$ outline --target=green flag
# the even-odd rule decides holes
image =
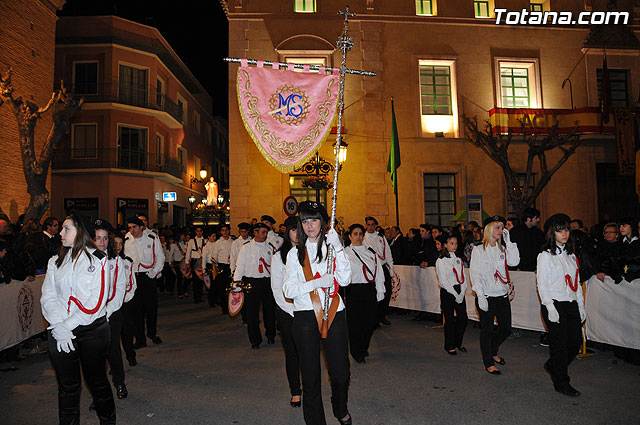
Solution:
[[[401,164],[401,160],[399,142],[395,114],[393,99],[391,100],[392,110],[392,139],[387,171],[391,173],[391,179],[393,184],[394,194],[398,195],[397,194],[397,170]]]

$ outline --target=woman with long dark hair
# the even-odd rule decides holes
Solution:
[[[116,424],[116,415],[112,391],[106,376],[105,365],[109,347],[110,331],[106,316],[106,307],[110,282],[108,258],[104,253],[96,249],[91,234],[91,224],[78,214],[72,213],[65,219],[60,233],[62,244],[59,254],[50,259],[42,289],[41,303],[43,315],[50,325],[48,335],[49,354],[56,373],[58,388],[59,424],[79,424],[80,409],[81,369],[92,395],[100,424]]]
[[[377,310],[378,302],[384,298],[385,292],[384,283],[385,279],[382,265],[373,249],[369,250],[363,244],[365,229],[362,224],[352,224],[349,228],[349,237],[351,244],[345,248],[350,261],[352,276],[350,285],[345,288],[347,312],[347,320],[351,355],[357,363],[366,363],[365,358],[369,355],[368,351],[371,338],[378,322]]]
[[[297,217],[288,217],[284,223],[286,229],[283,235],[283,243],[279,250],[273,255],[271,265],[271,286],[276,305],[275,311],[277,324],[282,338],[282,342],[285,352],[285,356],[286,372],[291,395],[290,404],[293,407],[301,407],[301,395],[299,358],[293,338],[293,327],[294,311],[293,300],[289,299],[284,296],[283,287],[286,269],[287,256],[292,247],[298,242],[297,235]]]
[[[472,252],[470,267],[470,278],[473,291],[476,292],[476,305],[481,325],[480,346],[484,365],[487,372],[494,375],[502,374],[494,363],[502,365],[506,363],[503,357],[498,356],[498,349],[511,333],[511,311],[509,295],[513,289],[509,274],[508,266],[517,266],[520,260],[518,248],[516,244],[510,241],[509,232],[503,228],[506,221],[503,217],[495,216],[485,222],[483,243],[475,247]],[[498,326],[494,329],[494,319],[498,321]]]
[[[549,345],[550,357],[544,364],[545,371],[550,375],[556,391],[565,395],[575,397],[581,393],[571,386],[568,371],[568,366],[575,358],[579,350],[581,342],[581,324],[586,318],[582,288],[580,282],[579,263],[574,251],[570,230],[570,218],[564,214],[555,214],[545,222],[546,243],[542,246],[543,251],[538,255],[536,274],[538,291],[541,302],[542,315],[549,334]]]
[[[325,235],[328,216],[325,207],[315,202],[305,201],[299,205],[299,214],[297,228],[298,244],[289,251],[286,264],[286,277],[283,287],[285,296],[294,300],[293,335],[300,359],[303,388],[303,412],[306,425],[326,424],[322,399],[320,367],[320,345],[324,347],[331,384],[332,394],[331,398],[333,413],[340,423],[344,425],[352,423],[347,407],[348,390],[350,374],[348,346],[348,334],[346,321],[345,306],[338,292],[338,286],[347,286],[351,280],[351,272],[350,263],[337,233],[333,228]],[[328,320],[328,330],[326,338],[322,338],[321,332],[325,294],[330,297]],[[335,254],[334,264],[328,262],[327,256],[329,245]]]

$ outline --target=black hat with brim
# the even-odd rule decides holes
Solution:
[[[571,220],[569,216],[563,213],[558,213],[551,216],[545,221],[544,225],[544,229],[545,235],[551,226],[565,226],[569,229],[569,224]]]
[[[261,222],[254,224],[253,226],[253,230],[256,230],[262,228],[269,230],[270,230],[268,226]]]
[[[251,225],[249,223],[245,222],[240,222],[237,227],[241,230],[249,230],[251,229]]]
[[[127,223],[130,224],[134,224],[139,226],[143,226],[144,225],[143,221],[139,218],[135,216],[134,216],[127,218]]]
[[[269,221],[273,226],[276,222],[276,221],[272,216],[268,215],[262,215],[261,217],[261,221],[263,222],[265,221]]]
[[[298,221],[297,216],[290,216],[292,217],[288,217],[284,222],[285,227],[290,230],[295,228],[296,230]]]
[[[324,206],[318,202],[310,201],[305,201],[300,203],[298,207],[299,217],[303,211],[318,213],[327,223],[328,221],[328,215],[326,210]]]
[[[483,227],[485,227],[489,224],[493,222],[499,221],[500,222],[504,225],[506,225],[506,221],[508,221],[503,217],[498,215],[494,215],[494,216],[486,218],[483,223]]]

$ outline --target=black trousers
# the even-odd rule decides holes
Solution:
[[[159,283],[162,282],[162,286],[161,290],[173,294],[176,280],[176,275],[172,269],[169,265],[169,263],[165,263],[165,265],[162,271],[162,277],[159,279]]]
[[[385,292],[384,299],[378,303],[378,321],[385,320],[388,309],[392,292],[391,276],[388,267],[385,265],[383,265],[383,269],[385,280],[384,287],[385,285]]]
[[[262,341],[259,322],[259,316],[260,306],[262,306],[263,320],[265,330],[265,334],[268,339],[274,339],[276,334],[275,317],[275,302],[271,288],[270,282],[270,278],[252,278],[244,277],[244,281],[251,284],[251,289],[246,293],[245,298],[247,317],[247,327],[249,339],[252,344],[260,344]]]
[[[134,329],[134,334],[138,343],[146,343],[145,332],[145,320],[146,322],[146,335],[150,337],[157,335],[157,310],[158,306],[157,291],[157,284],[156,279],[151,279],[144,273],[136,273],[137,288],[133,299],[131,300],[137,309],[136,325]]]
[[[441,310],[444,317],[444,331],[445,339],[444,346],[445,350],[449,351],[462,346],[462,342],[468,319],[466,308],[466,302],[463,301],[461,304],[457,304],[454,296],[442,288],[440,288]]]
[[[223,314],[228,314],[228,301],[226,293],[226,289],[230,280],[230,264],[218,263],[217,267],[218,271],[216,278],[212,283],[212,287],[208,294],[209,305],[219,303]]]
[[[554,300],[554,305],[559,314],[559,324],[549,321],[547,308],[543,304],[541,307],[542,315],[549,334],[549,345],[550,357],[546,364],[550,372],[552,381],[555,388],[561,390],[569,387],[570,379],[568,373],[568,366],[575,358],[579,351],[582,340],[581,335],[581,321],[577,302],[562,302]]]
[[[351,354],[354,359],[360,359],[364,358],[369,347],[372,335],[378,323],[376,289],[374,283],[360,284],[352,284],[345,288],[346,302],[346,310],[350,350]]]
[[[111,387],[108,381],[105,368],[110,338],[110,329],[105,316],[88,325],[78,327],[72,331],[76,338],[72,340],[75,350],[70,353],[58,352],[56,341],[49,330],[47,334],[50,359],[56,372],[58,388],[59,424],[80,424],[81,368],[87,385],[92,393],[95,409],[101,425],[116,424],[116,417],[115,406]]]
[[[136,354],[133,344],[133,340],[138,312],[136,305],[133,302],[133,298],[129,302],[124,303],[120,310],[123,314],[123,322],[121,330],[121,338],[122,344],[127,360],[135,360]]]
[[[193,289],[193,297],[194,301],[198,302],[202,301],[203,293],[203,281],[199,278],[195,272],[195,264],[198,259],[192,259],[190,263],[192,272],[192,276],[191,280]]]
[[[510,302],[507,295],[503,297],[488,297],[488,310],[486,313],[478,307],[477,297],[476,300],[476,305],[480,320],[481,329],[480,338],[480,345],[484,366],[488,368],[495,365],[493,357],[497,355],[499,347],[508,337],[511,332],[511,311]],[[494,328],[494,317],[498,323],[497,328]]]
[[[112,381],[115,386],[124,384],[125,380],[125,375],[120,346],[121,334],[125,319],[122,306],[120,309],[112,313],[108,321],[111,334],[108,358],[112,375]]]
[[[179,295],[183,295],[186,291],[185,279],[184,278],[180,269],[180,266],[181,262],[173,262],[173,267],[175,271],[175,278],[177,294]]]
[[[285,353],[285,365],[287,378],[290,390],[291,396],[298,396],[302,394],[300,383],[300,371],[299,358],[293,337],[293,317],[276,305],[276,318],[279,330],[281,335],[282,343]]]
[[[326,425],[322,399],[321,384],[320,345],[324,346],[332,392],[331,400],[333,413],[336,418],[343,418],[348,414],[347,404],[350,375],[350,365],[348,355],[348,334],[346,320],[346,314],[344,310],[337,313],[328,332],[327,339],[321,339],[315,314],[313,310],[309,311],[298,311],[294,312],[293,333],[294,339],[300,359],[303,389],[303,414],[306,425]]]

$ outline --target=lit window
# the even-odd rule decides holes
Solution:
[[[452,115],[451,100],[451,74],[449,66],[420,65],[420,72],[421,106],[422,115]]]
[[[474,1],[474,5],[475,17],[478,18],[489,18],[490,14],[489,1]]]
[[[315,13],[316,11],[316,0],[294,0],[294,11],[297,13]]]
[[[530,5],[530,10],[533,12],[543,12],[543,4],[541,3],[537,3],[531,2]]]
[[[495,58],[496,68],[496,97],[498,101],[498,106],[506,108],[542,108],[540,84],[537,59],[525,59]]]
[[[416,0],[416,15],[423,16],[435,16],[436,14],[435,6],[436,0]]]
[[[455,174],[431,174],[425,173],[423,176],[425,209],[425,222],[432,225],[449,226],[452,224],[451,219],[456,215],[456,195]]]
[[[432,137],[437,133],[442,133],[448,137],[457,137],[458,129],[458,116],[456,86],[455,60],[419,60],[419,76],[420,106],[422,133],[424,137]]]

